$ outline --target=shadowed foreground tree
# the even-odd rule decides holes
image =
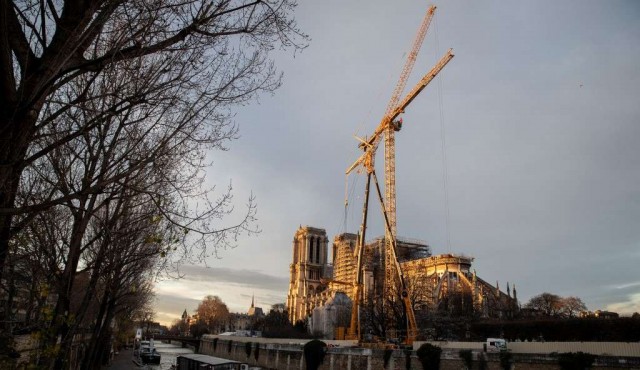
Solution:
[[[27,316],[35,317],[43,348],[37,365],[42,368],[65,368],[74,334],[92,323],[92,349],[108,339],[108,322],[132,304],[128,297],[141,290],[158,271],[180,261],[201,258],[231,244],[240,233],[251,232],[255,207],[250,199],[246,213],[226,225],[219,222],[229,216],[232,209],[230,189],[217,195],[201,187],[206,153],[213,149],[224,149],[227,142],[236,137],[237,129],[231,120],[233,105],[245,104],[261,92],[271,92],[280,85],[280,76],[266,56],[274,46],[301,48],[306,40],[290,17],[295,3],[289,0],[194,2],[162,0],[151,3],[131,0],[93,1],[48,1],[3,1],[0,5],[0,267],[4,307],[0,308],[0,323],[10,323],[16,309],[12,295],[25,287],[16,285],[33,277],[29,291]],[[93,349],[84,362],[93,366],[100,357]],[[74,298],[80,280],[84,291]],[[7,268],[7,258],[20,263]]]
[[[41,357],[37,360],[42,366],[55,360],[65,367],[65,355],[70,349],[74,335],[79,332],[91,332],[87,355],[83,361],[94,361],[85,364],[84,368],[89,368],[103,358],[95,351],[102,351],[109,342],[111,323],[126,306],[128,312],[134,314],[136,310],[144,308],[151,290],[150,282],[162,259],[162,239],[171,234],[171,227],[161,220],[154,220],[155,210],[153,203],[138,193],[122,190],[114,192],[118,197],[102,197],[93,204],[99,205],[86,221],[83,214],[75,214],[71,207],[56,206],[48,211],[39,213],[26,229],[33,232],[21,234],[26,247],[53,246],[40,262],[54,273],[43,278],[54,294],[47,299],[49,307],[39,307],[49,312],[43,320],[34,322],[38,333]],[[85,222],[81,238],[77,236],[77,224]],[[50,236],[46,233],[39,233],[40,230],[60,230]],[[76,268],[67,273],[67,269],[73,258]],[[71,215],[65,218],[65,211]],[[70,285],[74,289],[66,290]]]
[[[43,335],[43,353],[48,354],[46,348],[56,346],[59,337],[63,339],[58,353],[66,353],[70,347],[74,332],[82,322],[84,304],[79,304],[79,310],[70,309],[78,267],[91,275],[83,301],[89,304],[89,297],[94,297],[101,284],[108,288],[102,297],[99,314],[111,320],[119,292],[134,282],[121,276],[126,273],[134,278],[147,275],[152,269],[158,271],[157,263],[166,264],[167,258],[181,246],[179,257],[189,257],[190,251],[185,243],[185,236],[191,229],[201,233],[200,243],[217,234],[215,230],[207,230],[208,219],[227,215],[225,198],[197,215],[190,213],[184,200],[195,199],[200,189],[197,175],[202,165],[193,155],[198,153],[198,143],[184,139],[185,135],[197,136],[198,129],[193,120],[179,120],[181,112],[169,115],[165,109],[161,118],[174,118],[174,130],[163,124],[164,131],[157,130],[164,120],[137,122],[137,131],[131,131],[131,116],[149,117],[161,104],[133,107],[106,119],[95,130],[69,141],[41,158],[24,171],[28,190],[21,193],[20,201],[29,202],[35,197],[58,194],[62,197],[90,186],[92,180],[115,174],[121,177],[120,181],[104,187],[102,192],[88,193],[76,199],[68,198],[62,203],[25,218],[24,224],[30,227],[35,219],[43,219],[42,230],[55,229],[61,230],[54,239],[45,240],[44,245],[58,245],[52,265],[62,267],[51,282],[57,297],[47,331]],[[112,81],[127,80],[119,70],[112,70],[113,78],[94,85],[97,91],[112,91]],[[145,156],[154,160],[133,171],[131,162]],[[253,210],[249,206],[249,213],[236,229],[242,230],[251,219]],[[61,115],[60,125],[73,124],[75,117]],[[53,218],[42,218],[50,210],[57,210],[60,214]],[[101,329],[96,326],[93,333],[99,337]],[[62,184],[50,190],[48,184]],[[171,97],[165,90],[162,97]]]
[[[280,78],[266,56],[275,45],[299,48],[306,40],[290,17],[296,2],[289,0],[224,1],[215,2],[162,0],[150,3],[130,0],[76,1],[15,0],[2,2],[0,9],[0,135],[2,141],[0,147],[0,271],[4,270],[10,240],[20,228],[14,224],[15,215],[32,214],[68,200],[103,191],[106,186],[122,179],[123,174],[96,179],[86,188],[38,199],[32,204],[17,206],[16,201],[23,171],[39,159],[66,143],[95,129],[110,115],[140,104],[155,105],[157,101],[138,90],[130,89],[92,96],[93,84],[105,77],[103,73],[113,68],[129,68],[142,71],[137,86],[160,87],[167,81],[176,81],[175,88],[180,90],[184,101],[176,100],[179,108],[194,106],[190,111],[194,119],[201,120],[210,134],[227,131],[215,124],[230,117],[225,109],[231,104],[245,103],[259,91],[273,91],[279,84]],[[104,98],[112,99],[97,112],[91,112],[92,119],[78,119],[73,126],[58,130],[57,121],[65,114],[81,118],[84,112],[80,105]],[[218,103],[214,112],[201,117],[202,100],[214,100]],[[157,113],[151,117],[131,116],[131,133],[136,131],[135,123],[158,117]],[[144,158],[132,158],[131,166],[134,171],[150,163]],[[34,140],[52,138],[34,150]],[[83,86],[75,90],[73,84]],[[188,140],[202,140],[196,136]]]

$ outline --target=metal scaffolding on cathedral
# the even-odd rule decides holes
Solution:
[[[457,254],[432,255],[430,248],[425,242],[398,237],[398,259],[406,278],[410,297],[418,322],[419,336],[428,338],[427,321],[431,314],[477,317],[512,317],[519,308],[515,286],[506,284],[506,291],[501,291],[497,283],[493,285],[480,278],[472,268],[473,257]],[[328,262],[329,252],[328,238],[324,229],[302,225],[294,234],[287,309],[291,323],[303,321],[310,323],[318,321],[317,315],[325,320],[341,321],[334,317],[327,317],[326,312],[321,315],[315,314],[328,303],[344,302],[342,298],[335,300],[336,295],[344,294],[353,302],[355,269],[357,265],[355,252],[357,234],[345,233],[335,236],[332,245],[331,263]],[[362,330],[366,333],[383,334],[388,337],[401,336],[402,325],[395,328],[375,328],[375,318],[366,312],[373,312],[376,305],[384,300],[384,236],[366,242],[362,267],[363,285],[363,306],[362,315],[366,317]],[[340,339],[345,331],[330,325],[319,325],[315,324],[308,327],[331,327],[331,332],[322,333],[326,339]]]

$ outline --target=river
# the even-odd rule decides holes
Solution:
[[[147,365],[147,369],[154,370],[167,370],[171,369],[171,366],[176,364],[176,357],[182,354],[193,353],[193,350],[187,348],[183,348],[178,345],[163,343],[159,341],[155,341],[154,344],[156,349],[161,355],[161,360],[160,365]]]

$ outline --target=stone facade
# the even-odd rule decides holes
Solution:
[[[407,278],[409,287],[414,293],[417,309],[432,311],[437,310],[473,314],[478,316],[499,318],[506,317],[512,317],[518,309],[517,294],[513,285],[513,296],[508,282],[506,292],[500,291],[498,282],[494,287],[477,276],[475,270],[471,271],[471,265],[474,259],[468,256],[451,254],[443,254],[401,262],[402,269]],[[456,297],[455,301],[452,297]]]
[[[417,313],[426,314],[437,311],[444,313],[500,318],[512,316],[518,309],[518,305],[515,285],[512,292],[507,282],[506,293],[500,290],[498,283],[494,286],[479,278],[471,268],[474,259],[468,256],[452,254],[431,255],[430,247],[423,242],[404,238],[397,238],[397,256]],[[293,260],[290,266],[290,280],[287,304],[290,321],[294,323],[301,320],[307,320],[316,308],[324,305],[340,291],[353,299],[357,263],[356,246],[358,235],[349,233],[339,234],[333,239],[333,264],[327,264],[328,240],[324,229],[307,226],[301,227],[295,233],[293,241]],[[385,257],[385,242],[383,236],[368,242],[365,246],[362,268],[363,284],[363,298],[365,302],[375,301],[392,291],[385,287],[385,272],[388,263]],[[332,333],[325,333],[327,338],[333,338]]]
[[[262,308],[255,305],[255,300],[252,295],[252,301],[247,313],[231,313],[225,325],[225,331],[230,332],[246,331],[250,331],[254,328],[256,321],[260,319],[265,316]]]
[[[290,266],[290,274],[289,293],[287,297],[287,307],[290,321],[294,323],[307,318],[315,307],[324,303],[331,296],[322,294],[326,289],[325,274],[327,270],[328,239],[325,230],[307,226],[300,226],[294,235],[292,249],[293,260]]]
[[[296,343],[296,340],[288,339],[281,341],[263,338],[222,337],[206,335],[201,339],[200,348],[200,353],[213,356],[225,358],[269,369],[288,370],[300,370],[307,369],[303,353],[304,340]],[[385,362],[385,351],[381,349],[343,347],[344,343],[336,341],[327,341],[329,346],[322,365],[318,370],[364,370],[383,369],[390,370],[423,369],[414,351],[394,350]],[[515,354],[512,359],[512,369],[547,370],[560,370],[557,357],[551,354]],[[640,362],[638,357],[626,357],[600,356],[590,369],[595,370],[609,370],[638,369]],[[499,353],[482,352],[482,350],[473,350],[473,369],[480,368],[481,356],[487,370],[502,370]],[[449,350],[443,348],[440,366],[440,370],[457,370],[466,368],[459,356],[459,349]],[[247,355],[246,342],[250,342],[251,352]],[[255,351],[256,346],[260,348],[257,357]]]

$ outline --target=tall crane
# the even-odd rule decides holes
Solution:
[[[368,210],[369,198],[369,193],[372,174],[376,172],[367,173],[367,180],[365,188],[365,196],[363,210],[363,219],[357,241],[355,252],[355,256],[357,257],[356,268],[353,285],[353,300],[352,304],[350,326],[347,334],[346,339],[351,339],[360,340],[361,329],[360,325],[359,312],[363,287],[362,274],[362,267],[366,236]]]
[[[364,152],[346,171],[347,175],[360,166],[364,168],[368,175],[365,205],[365,210],[368,202],[368,186],[372,173],[379,193],[385,219],[385,294],[398,276],[402,287],[402,298],[407,318],[407,341],[412,342],[417,332],[413,309],[408,298],[405,280],[396,256],[396,240],[397,234],[396,207],[395,164],[395,132],[400,130],[402,123],[402,119],[396,120],[416,97],[444,67],[454,57],[451,48],[437,63],[414,87],[401,101],[400,98],[412,70],[435,11],[436,6],[430,6],[425,15],[415,38],[397,84],[394,90],[385,112],[378,126],[370,137],[356,138]],[[375,171],[375,156],[378,145],[384,135],[385,141],[385,200],[380,194]],[[362,257],[358,256],[358,270],[354,284],[356,296],[353,307],[354,311],[358,309],[361,291],[361,284],[360,270]],[[364,247],[364,242],[357,249],[359,253],[363,253]],[[366,224],[366,211],[362,222]],[[363,224],[362,228],[363,232],[367,227]],[[355,329],[352,321],[351,330]]]

